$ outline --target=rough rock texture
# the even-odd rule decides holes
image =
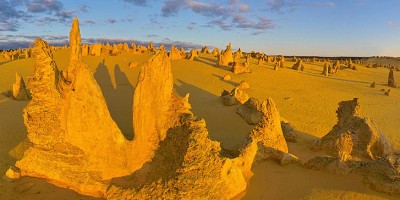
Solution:
[[[325,62],[323,70],[322,75],[327,76],[329,75],[329,64],[326,62]]]
[[[367,164],[364,171],[364,181],[368,186],[377,191],[388,193],[392,195],[400,195],[400,152],[395,152],[397,153],[390,154],[386,156],[379,158],[374,161]]]
[[[201,53],[209,54],[210,53],[208,47],[206,46],[204,46],[201,51]]]
[[[19,100],[26,100],[30,99],[30,94],[28,90],[26,88],[25,83],[22,77],[17,73],[16,72],[15,78],[16,76],[16,80],[14,84],[13,85],[12,95],[14,99]]]
[[[172,44],[171,49],[169,55],[169,56],[171,60],[184,59],[186,55],[184,54],[186,53],[181,54],[183,53],[177,48],[173,45]]]
[[[338,115],[338,121],[331,131],[321,139],[317,146],[326,150],[329,155],[338,156],[336,149],[343,149],[342,142],[337,142],[339,139],[345,137],[344,135],[348,135],[347,138],[351,138],[352,142],[352,149],[349,153],[350,155],[360,159],[372,160],[385,155],[391,151],[391,147],[383,133],[378,128],[376,124],[370,119],[366,117],[362,118],[360,115],[360,106],[357,98],[347,101],[343,101],[339,103],[339,107],[336,112]]]
[[[237,88],[235,88],[229,93],[228,91],[224,90],[221,95],[221,97],[223,104],[227,106],[231,106],[245,103],[248,99],[249,98],[247,94],[243,91]]]
[[[214,56],[218,56],[219,54],[219,49],[215,47],[213,50],[212,55]]]
[[[231,76],[228,74],[224,76],[223,79],[223,80],[227,81],[231,80]]]
[[[249,66],[247,63],[241,63],[239,60],[238,62],[234,62],[232,68],[232,72],[236,74],[247,73],[251,73],[251,69],[250,71]]]
[[[220,156],[221,147],[218,142],[212,141],[209,139],[204,120],[199,121],[195,119],[190,111],[185,109],[180,109],[180,106],[173,103],[170,107],[185,113],[177,122],[176,126],[168,131],[166,139],[162,142],[153,159],[141,170],[131,176],[122,179],[128,181],[128,185],[113,184],[107,192],[106,199],[147,199],[151,198],[174,199],[230,199],[246,189],[246,183],[243,177],[241,170],[235,166],[232,160]],[[135,178],[140,176],[145,177],[145,179]]]
[[[245,80],[242,80],[238,86],[237,87],[237,88],[242,90],[249,89],[250,88],[250,84]]]
[[[281,127],[286,141],[288,142],[292,142],[294,143],[298,141],[297,136],[295,131],[290,124],[286,120],[282,120],[281,123]]]
[[[243,104],[238,107],[237,112],[243,119],[245,119],[248,124],[253,125],[257,124],[262,121],[261,120],[263,116],[262,109],[264,105],[263,104],[267,102],[263,101],[262,101],[255,98],[251,97]]]
[[[281,161],[284,155],[288,153],[288,148],[282,132],[280,121],[280,116],[275,104],[273,100],[269,98],[261,103],[260,108],[262,115],[261,120],[251,132],[243,147],[240,151],[241,152],[239,157],[234,160],[245,172],[250,170],[252,165],[257,164],[259,161],[271,158],[276,160]]]
[[[92,56],[100,56],[102,51],[102,45],[100,44],[96,44],[92,45],[92,47],[90,53]]]
[[[196,49],[192,49],[187,57],[187,59],[192,61],[198,58],[199,57],[199,53]]]
[[[292,69],[297,70],[305,71],[304,70],[304,66],[301,59],[297,59],[299,60],[292,66]]]
[[[170,61],[166,52],[161,52],[152,58],[143,66],[139,76],[139,80],[134,93],[133,116],[135,138],[134,142],[145,148],[141,151],[141,155],[146,157],[146,159],[150,159],[159,141],[165,138],[166,131],[168,128],[166,125],[167,116],[166,114],[169,108],[169,99],[170,101],[173,85],[173,80]],[[150,150],[146,153],[142,152],[146,149]]]
[[[234,61],[233,59],[233,55],[231,47],[231,46],[230,42],[229,44],[226,49],[227,50],[222,51],[221,54],[220,53],[218,57],[217,64],[220,66],[230,66],[228,65]]]
[[[394,73],[393,69],[390,69],[388,79],[388,86],[396,88],[397,86],[397,85],[394,78]]]

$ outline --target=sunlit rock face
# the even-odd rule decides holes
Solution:
[[[32,146],[26,151],[23,158],[16,163],[17,170],[21,175],[43,178],[59,186],[69,188],[83,194],[97,197],[118,198],[127,192],[134,194],[134,198],[168,197],[175,198],[193,198],[208,197],[214,199],[225,199],[234,197],[247,187],[240,169],[233,164],[232,160],[220,156],[220,143],[210,140],[204,122],[195,119],[189,109],[188,96],[181,99],[172,95],[173,81],[170,60],[165,50],[161,49],[148,61],[142,67],[134,94],[133,113],[134,141],[127,141],[110,115],[101,90],[88,67],[81,59],[82,54],[78,20],[74,19],[70,35],[70,45],[71,55],[69,67],[64,71],[59,71],[54,61],[51,48],[46,42],[40,39],[35,40],[34,52],[36,59],[34,74],[28,78],[28,84],[32,91],[32,100],[24,110],[24,120]],[[143,171],[147,173],[147,182],[139,188],[132,186],[125,190],[111,182],[118,177],[126,177]],[[134,185],[142,180],[134,179],[129,181]],[[164,184],[159,185],[159,178],[165,180]]]

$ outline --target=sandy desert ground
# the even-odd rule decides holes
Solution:
[[[251,87],[247,92],[249,96],[261,99],[274,98],[281,116],[290,122],[297,132],[299,139],[299,143],[288,143],[289,151],[305,162],[317,154],[311,150],[314,141],[328,133],[337,121],[335,111],[340,101],[359,98],[362,108],[362,114],[373,119],[387,136],[396,149],[400,149],[400,103],[400,90],[391,88],[391,96],[386,96],[381,89],[390,89],[387,85],[388,69],[359,67],[357,71],[345,69],[339,73],[325,77],[321,75],[324,62],[305,63],[305,71],[297,71],[289,69],[273,70],[273,64],[257,65],[257,59],[252,59],[250,67],[252,73],[235,75],[226,67],[216,66],[216,58],[208,54],[200,54],[199,59],[194,61],[184,60],[172,60],[172,69],[174,80],[174,92],[181,97],[189,93],[193,113],[200,118],[205,119],[211,139],[220,142],[222,148],[228,152],[237,152],[248,134],[255,127],[246,123],[236,112],[237,106],[224,106],[219,97],[223,89],[231,90],[243,80],[247,80]],[[361,175],[337,175],[305,169],[296,165],[281,166],[273,161],[264,161],[252,169],[252,173],[248,177],[248,188],[234,199],[396,199],[397,197],[373,191],[363,184]],[[104,95],[111,115],[127,138],[132,140],[132,113],[131,106],[140,68],[129,68],[129,62],[143,63],[150,58],[151,54],[134,55],[124,52],[116,56],[86,56],[82,59],[90,68]],[[23,122],[22,111],[29,101],[17,101],[0,94],[0,174],[4,175],[7,169],[22,157],[26,144],[27,131]],[[5,179],[0,179],[0,199],[94,199],[63,188],[56,187],[40,179],[25,177],[15,182],[9,182]],[[34,58],[11,61],[0,61],[0,91],[11,90],[16,71],[25,78],[33,72]],[[69,50],[58,50],[53,54],[59,69],[64,69],[68,66]],[[229,81],[225,81],[221,78],[228,73],[233,78]],[[396,81],[400,84],[400,74],[395,72]],[[285,62],[285,66],[291,67],[294,62]],[[370,88],[372,81],[376,82],[376,88]]]

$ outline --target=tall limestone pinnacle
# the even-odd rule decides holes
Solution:
[[[75,17],[73,21],[71,30],[70,31],[70,40],[71,58],[71,62],[76,61],[80,61],[82,56],[81,40],[81,36],[79,26],[79,22],[77,17]]]

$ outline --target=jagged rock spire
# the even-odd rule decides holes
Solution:
[[[79,22],[77,17],[75,17],[73,21],[71,30],[70,31],[70,40],[71,58],[71,62],[74,61],[81,60],[82,55],[81,42],[81,38],[79,26]]]

